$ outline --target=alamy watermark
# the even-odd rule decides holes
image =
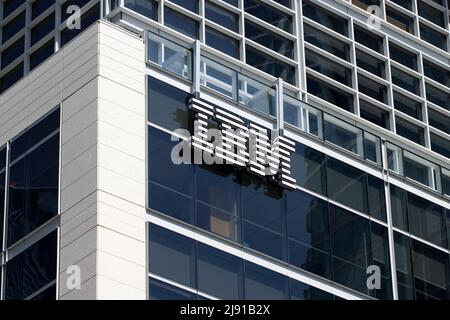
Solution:
[[[81,9],[79,6],[75,5],[71,5],[67,8],[66,13],[70,15],[67,19],[66,22],[66,27],[70,30],[80,30],[81,28]]]

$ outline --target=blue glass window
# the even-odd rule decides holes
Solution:
[[[231,31],[238,32],[239,19],[237,15],[213,3],[206,0],[205,5],[205,15],[206,19],[210,20],[222,26],[231,30]]]
[[[22,29],[25,27],[25,11],[21,13],[9,22],[3,26],[2,30],[3,34],[2,39],[2,43],[5,43]]]
[[[38,24],[34,27],[31,30],[31,46],[32,46],[36,43],[43,38],[55,28],[55,15],[56,14],[52,13]]]
[[[164,21],[165,25],[178,31],[192,38],[197,39],[199,38],[199,23],[195,20],[191,19],[186,16],[166,7],[164,10]]]
[[[211,28],[206,27],[205,34],[206,39],[205,40],[207,45],[211,46],[219,51],[229,55],[234,58],[239,59],[239,41],[226,35]]]
[[[55,48],[54,42],[54,38],[53,38],[39,48],[30,55],[30,70],[32,70],[42,63],[54,53],[54,46]]]
[[[281,29],[290,33],[292,33],[292,17],[289,15],[276,9],[273,7],[258,0],[245,0],[244,3],[244,10],[248,13]]]
[[[15,67],[1,78],[0,81],[0,93],[2,93],[8,89],[23,77],[24,72],[23,67],[24,69],[24,65],[22,61],[20,64]]]
[[[24,53],[24,47],[25,43],[24,40],[24,36],[23,36],[7,48],[1,53],[2,61],[1,65],[2,69],[6,67],[7,66]]]
[[[157,20],[158,18],[158,5],[157,1],[151,0],[125,0],[124,2],[124,6],[141,14],[153,20]]]
[[[55,1],[53,0],[36,0],[31,4],[32,10],[32,20],[39,16],[42,13],[55,4]]]
[[[283,300],[288,299],[288,279],[287,277],[270,270],[249,262],[245,262],[245,298],[248,300]]]

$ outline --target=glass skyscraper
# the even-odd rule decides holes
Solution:
[[[0,3],[1,28],[0,81],[0,151],[1,299],[257,299],[330,300],[335,299],[450,300],[450,107],[449,2],[442,0],[79,0],[7,0]],[[247,166],[190,161],[196,152],[195,137],[202,122],[209,129],[226,129],[231,118],[241,128],[262,127],[271,136],[292,141],[292,151],[280,158],[290,162],[273,176],[258,175]],[[288,188],[279,181],[287,174],[296,184]],[[374,266],[380,285],[369,286]],[[69,285],[78,273],[81,286]],[[174,155],[188,160],[189,164],[174,161]],[[202,109],[208,118],[194,111]]]

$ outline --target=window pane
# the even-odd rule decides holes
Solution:
[[[280,274],[252,263],[245,261],[245,299],[250,300],[284,300],[288,298],[288,278]]]
[[[24,40],[24,36],[23,36],[7,48],[1,53],[1,68],[3,69],[19,57],[24,53],[24,44],[25,46]]]
[[[181,164],[179,165],[174,164],[171,157],[171,153],[174,146],[180,143],[176,141],[170,142],[170,135],[152,127],[149,127],[148,138],[148,163],[149,167],[148,172],[149,177],[148,196],[148,204],[150,208],[189,223],[194,223],[194,219],[193,214],[194,210],[193,205],[193,196],[194,166]]]
[[[450,141],[442,137],[432,133],[430,134],[431,144],[431,149],[436,152],[444,156],[445,157],[450,158]]]
[[[403,30],[412,34],[414,34],[414,24],[413,19],[388,6],[386,6],[386,20],[393,25]]]
[[[303,0],[302,4],[303,15],[317,22],[322,25],[335,31],[345,36],[349,35],[348,34],[348,29],[347,20],[338,16],[311,2],[306,0]]]
[[[197,266],[198,288],[199,290],[212,295],[217,298],[229,300],[234,300],[243,299],[242,294],[240,289],[242,280],[243,279],[242,274],[243,260],[214,248],[200,243],[198,243],[197,252]]]
[[[290,299],[293,300],[333,300],[333,295],[327,292],[305,284],[295,280],[294,281],[291,277],[290,282]]]
[[[399,63],[405,65],[405,66],[417,71],[417,55],[391,42],[389,44],[389,48],[390,58]]]
[[[287,192],[287,220],[289,244],[289,263],[298,267],[326,278],[330,278],[331,274],[329,233],[328,214],[328,207],[326,202],[300,191]]]
[[[8,300],[22,300],[56,279],[57,261],[57,232],[54,231],[9,261],[6,266],[6,273],[5,282],[6,280],[5,297]]]
[[[420,38],[441,49],[446,51],[447,49],[446,39],[447,39],[446,35],[439,32],[421,23],[420,24]]]
[[[306,66],[327,76],[341,83],[351,87],[352,83],[352,77],[351,70],[322,56],[307,49],[305,51],[305,58]]]
[[[406,236],[397,232],[394,232],[395,250],[396,270],[398,286],[398,294],[400,300],[410,300],[414,299],[414,293],[411,260],[410,239]]]
[[[320,194],[326,195],[325,166],[325,155],[322,153],[312,148],[303,145],[299,143],[296,143],[296,152],[291,154],[291,164],[292,176],[296,178],[297,184]]]
[[[406,114],[419,120],[422,120],[422,108],[421,103],[407,97],[394,91],[393,94],[394,101],[394,105],[395,109],[400,111]]]
[[[11,38],[22,29],[25,27],[25,11],[21,13],[9,22],[3,26],[2,30],[3,34],[2,39],[2,43],[4,43]]]
[[[408,211],[409,231],[415,235],[442,247],[447,247],[446,239],[445,220],[443,214],[443,208],[408,192]]]
[[[257,24],[250,21],[251,20],[245,20],[245,36],[250,39],[272,50],[289,58],[294,59],[294,52],[293,50],[294,46],[293,42],[287,39],[264,28]]]
[[[398,117],[396,117],[396,132],[403,137],[416,143],[423,145],[425,145],[424,134],[424,129]]]
[[[360,50],[356,49],[356,58],[357,66],[382,78],[385,78],[385,66],[384,62]]]
[[[239,41],[214,30],[214,29],[206,27],[205,34],[206,40],[206,44],[224,53],[229,55],[234,58],[239,59]]]
[[[152,300],[196,300],[196,296],[195,294],[176,287],[155,279],[151,278],[149,280],[149,299]]]
[[[5,18],[10,14],[16,9],[20,7],[24,2],[25,4],[25,0],[5,0],[3,4],[3,18]]]
[[[46,142],[13,165],[10,170],[8,221],[8,246],[9,246],[58,214],[58,193],[59,171],[59,134],[56,134]]]
[[[417,1],[419,15],[424,18],[443,28],[445,28],[444,23],[444,14],[441,10],[436,9],[431,6],[420,0]]]
[[[291,84],[295,85],[295,67],[287,64],[278,60],[255,49],[247,45],[246,50],[246,62],[250,65],[275,77],[280,77],[285,81]]]
[[[50,40],[35,51],[30,55],[30,70],[32,70],[42,63],[54,53],[54,47],[55,47],[54,43],[54,39],[53,38]]]
[[[353,153],[362,157],[364,156],[363,143],[363,135],[362,130],[351,125],[334,117],[324,113],[324,139],[332,143]]]
[[[392,82],[396,85],[414,94],[419,95],[420,95],[419,83],[419,79],[398,69],[394,67],[391,67],[391,74]]]
[[[32,20],[39,16],[42,13],[50,7],[54,5],[56,1],[52,0],[37,0],[32,3]],[[13,0],[15,1],[17,0]]]
[[[182,7],[195,13],[198,13],[198,0],[170,0],[174,3]]]
[[[349,61],[350,59],[350,49],[348,44],[341,41],[335,38],[330,35],[316,29],[304,23],[304,37],[305,41],[330,53],[342,59]]]
[[[424,75],[444,85],[449,86],[450,86],[450,71],[424,59],[423,61]]]
[[[367,176],[368,194],[368,212],[371,216],[386,222],[386,206],[385,197],[384,184],[383,180],[377,178],[373,176],[368,174]]]
[[[450,118],[430,108],[428,108],[428,110],[429,124],[434,127],[446,133],[450,134]]]
[[[15,67],[1,78],[0,81],[0,94],[7,90],[8,89],[23,77],[23,72],[24,65],[22,61],[18,66]]]
[[[379,36],[357,25],[354,25],[354,33],[355,41],[379,53],[383,53],[383,39]]]
[[[60,109],[58,108],[52,112],[44,118],[27,130],[21,135],[13,140],[11,147],[11,153],[10,157],[12,161],[24,153],[29,149],[42,140],[47,137],[58,129],[60,125]]]
[[[389,112],[385,110],[375,106],[365,101],[360,99],[360,116],[365,119],[373,123],[386,129],[390,128],[389,116]]]
[[[390,187],[391,207],[392,213],[393,225],[399,228],[404,230],[408,230],[408,226],[406,206],[407,198],[407,192],[402,189],[401,188],[391,184]]]
[[[183,15],[165,6],[164,11],[164,24],[169,27],[174,29],[192,38],[197,39],[199,38],[199,26],[198,22]]]
[[[366,212],[365,195],[366,191],[365,173],[351,166],[329,157],[327,158],[327,183],[328,195],[331,199],[335,200],[361,212]]]
[[[52,13],[33,28],[31,30],[31,46],[33,45],[43,38],[55,28],[55,17],[54,13]]]
[[[158,4],[156,1],[152,0],[124,0],[124,6],[141,14],[153,20],[157,20],[158,16]]]
[[[222,26],[231,30],[231,31],[238,32],[238,16],[219,6],[214,4],[208,1],[205,4],[205,15],[206,19],[210,20]]]
[[[307,78],[307,88],[308,92],[337,106],[341,108],[350,112],[353,112],[353,95],[351,94],[336,88],[318,79],[308,75]]]
[[[450,94],[440,90],[433,86],[426,83],[425,85],[426,87],[426,96],[427,100],[447,110],[450,110]]]
[[[258,0],[245,0],[244,5],[245,12],[246,12],[283,30],[292,33],[292,17],[289,15],[276,9],[271,6],[264,3]]]
[[[191,239],[150,223],[148,230],[149,236],[149,266],[150,272],[177,282],[187,286],[195,286],[195,241]]]
[[[368,78],[359,74],[358,75],[358,89],[360,92],[365,94],[379,101],[387,104],[387,88],[383,85]]]

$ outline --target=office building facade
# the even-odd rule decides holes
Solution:
[[[0,104],[0,153],[1,299],[188,299],[316,299],[446,300],[450,298],[450,127],[449,4],[443,0],[171,0],[23,0],[1,1]],[[212,131],[224,134],[217,141],[208,135]],[[268,138],[252,147],[252,138]],[[263,160],[258,158],[262,149],[268,152]],[[225,129],[241,129],[232,134]]]

